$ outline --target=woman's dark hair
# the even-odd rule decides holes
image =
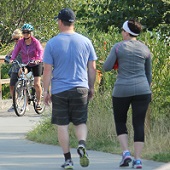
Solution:
[[[129,19],[131,20],[128,20],[128,26],[129,28],[133,33],[140,34],[140,33],[142,29],[142,25],[137,21],[133,19]],[[135,37],[137,36],[135,36],[130,34],[130,36]]]

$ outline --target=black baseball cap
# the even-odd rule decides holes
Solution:
[[[53,19],[60,19],[60,20],[72,23],[74,22],[76,17],[73,11],[69,8],[65,8],[63,9],[59,12],[58,16],[57,16]]]

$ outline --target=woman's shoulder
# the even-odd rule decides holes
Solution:
[[[32,41],[38,41],[38,39],[33,36],[31,36]]]
[[[150,51],[148,45],[144,42],[140,40],[138,40],[139,46],[144,49],[148,49],[146,50]]]
[[[32,36],[31,37],[32,41],[38,43],[36,42],[40,43],[40,39],[39,41],[36,37]]]
[[[122,41],[115,43],[113,46],[113,48],[117,49],[118,48],[126,42],[123,41]]]
[[[39,40],[36,38],[32,36],[31,39],[32,37],[32,41],[34,45],[40,45],[38,44],[42,45],[41,44],[40,40]]]

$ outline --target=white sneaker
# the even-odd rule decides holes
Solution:
[[[14,112],[14,106],[12,105],[8,110],[8,112]]]
[[[66,161],[65,161],[63,165],[60,166],[65,169],[72,170],[73,168],[73,164],[72,160],[68,160]]]

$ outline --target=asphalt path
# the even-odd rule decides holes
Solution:
[[[62,168],[60,167],[64,160],[62,152],[60,147],[56,146],[36,143],[32,141],[26,140],[25,136],[27,132],[33,129],[43,119],[43,115],[37,115],[31,107],[29,112],[28,110],[23,117],[17,117],[14,112],[7,112],[5,108],[0,110],[0,170],[61,170]],[[74,164],[74,170],[82,170],[80,169],[87,170],[111,170],[132,169],[131,165],[127,168],[119,168],[119,164],[121,157],[120,155],[106,153],[94,151],[89,150],[88,152],[90,160],[90,164],[87,168],[82,168],[79,164],[79,158],[77,154],[76,149],[71,149],[72,156]],[[146,160],[142,160],[143,164],[143,170],[170,170],[170,163],[168,164]],[[48,115],[50,111],[47,108],[46,114]]]

